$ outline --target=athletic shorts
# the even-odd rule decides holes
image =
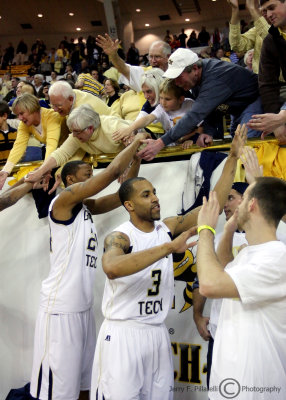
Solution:
[[[91,399],[120,400],[173,400],[173,395],[169,388],[174,387],[174,373],[171,346],[168,332],[164,324],[158,325],[154,325],[144,324],[132,321],[115,321],[105,320],[102,325],[98,337],[92,373]]]
[[[31,382],[31,395],[36,398],[42,400],[77,400],[79,396],[80,391],[90,390],[91,374],[96,340],[95,323],[93,309],[79,313],[61,314],[49,314],[40,309],[37,318],[35,332],[33,364]]]

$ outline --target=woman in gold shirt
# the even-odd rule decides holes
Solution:
[[[16,141],[15,141],[5,165],[0,173],[0,190],[3,186],[7,177],[13,169],[14,165],[20,161],[24,154],[30,137],[34,136],[37,140],[46,145],[46,149],[45,160],[57,148],[61,129],[61,117],[51,109],[41,108],[39,103],[39,99],[29,93],[25,93],[19,97],[14,101],[12,109],[14,114],[16,114],[18,119],[21,121],[18,128]]]

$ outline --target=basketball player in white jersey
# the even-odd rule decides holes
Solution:
[[[92,307],[93,303],[94,277],[97,260],[97,236],[91,215],[109,211],[119,206],[120,202],[118,192],[98,199],[86,199],[97,194],[122,174],[128,166],[146,134],[140,134],[130,146],[117,155],[109,166],[93,178],[91,166],[81,161],[70,162],[62,169],[62,179],[66,187],[52,202],[49,209],[50,241],[50,259],[51,267],[49,276],[42,282],[40,307],[36,323],[34,349],[34,356],[31,383],[31,395],[37,399],[46,400],[67,400],[88,399],[91,377],[91,372],[95,346],[95,327]]]
[[[194,234],[197,217],[200,207],[183,216],[170,217],[160,222],[160,206],[156,191],[150,182],[143,178],[128,179],[121,186],[119,192],[120,200],[130,215],[130,221],[121,225],[105,239],[105,252],[101,263],[107,276],[103,298],[102,308],[105,319],[100,330],[95,355],[92,377],[91,399],[110,400],[171,400],[173,396],[174,374],[169,336],[164,321],[172,304],[174,283],[172,253],[183,252],[195,243],[187,244],[189,237]],[[246,132],[244,127],[238,129],[228,158],[216,188],[222,208],[230,190],[236,168],[237,159],[244,144]]]

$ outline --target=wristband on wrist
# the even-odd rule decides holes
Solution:
[[[213,234],[214,236],[216,233],[215,229],[208,225],[202,225],[198,227],[197,230],[198,234],[203,230],[205,229],[210,230]]]

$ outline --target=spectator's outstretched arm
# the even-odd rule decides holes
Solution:
[[[261,131],[264,135],[264,136],[270,133],[275,131],[275,129],[276,129],[282,125],[286,124],[286,109],[283,109],[285,110],[281,110],[278,114],[273,113],[259,114],[253,115],[249,122],[247,124],[250,128]]]
[[[261,17],[261,14],[258,7],[258,1],[256,0],[246,0],[246,6],[250,14],[251,18],[253,21],[254,22],[259,18]]]
[[[285,145],[286,143],[286,125],[283,125],[274,130],[274,134],[276,138],[279,142],[279,144],[281,144]]]
[[[239,15],[239,9],[238,0],[228,0],[229,5],[230,3],[231,9],[231,16],[230,23],[234,25],[235,25],[240,22]]]
[[[121,74],[125,76],[128,81],[130,81],[130,68],[118,54],[118,50],[120,42],[118,39],[114,40],[107,34],[103,35],[105,36],[99,35],[97,36],[96,41],[97,45],[102,48],[104,52],[108,55],[110,60],[114,66]]]
[[[254,28],[249,29],[248,31],[242,34],[241,32],[239,15],[238,0],[230,0],[228,1],[231,6],[232,14],[230,22],[229,39],[230,45],[232,50],[239,52],[245,52],[253,48],[255,48],[257,40],[257,36],[261,36],[262,41],[268,33],[269,26],[264,18],[261,14],[254,0],[247,0],[246,5],[251,16],[251,18],[254,22]]]
[[[124,128],[122,128],[116,131],[112,134],[112,138],[114,141],[118,141],[130,136],[133,132],[139,129],[144,128],[155,120],[155,116],[151,113],[144,116],[136,120],[130,125]]]

